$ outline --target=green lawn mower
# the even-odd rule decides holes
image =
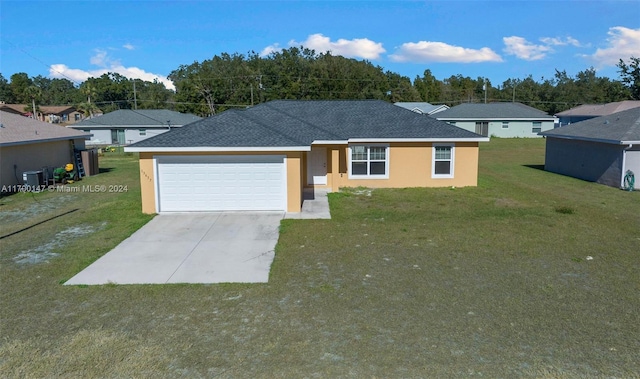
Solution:
[[[71,183],[78,180],[78,174],[73,164],[69,163],[64,167],[55,168],[53,171],[53,178],[56,183],[60,183],[64,184]]]

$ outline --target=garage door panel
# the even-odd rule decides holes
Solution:
[[[284,210],[286,206],[286,174],[283,156],[174,156],[170,157],[157,157],[158,185],[158,197],[160,212],[183,211],[257,210]]]

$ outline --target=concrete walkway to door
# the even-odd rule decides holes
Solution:
[[[65,285],[138,284],[195,283],[222,283],[226,282],[263,283],[268,281],[271,264],[274,258],[274,249],[279,237],[279,226],[284,212],[245,212],[197,213],[162,214],[158,215],[112,250],[65,283]]]

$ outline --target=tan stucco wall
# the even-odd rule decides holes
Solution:
[[[189,153],[140,153],[140,173],[142,204],[142,212],[150,214],[157,213],[155,201],[156,194],[155,185],[153,158],[159,156],[213,155],[282,155],[286,156],[287,184],[287,212],[300,212],[302,203],[303,176],[302,163],[303,152],[282,152],[274,151],[272,152],[232,152],[210,153],[195,152]]]
[[[389,145],[389,179],[349,179],[348,174],[347,145],[326,145],[327,151],[327,187],[336,192],[342,187],[356,187],[383,188],[469,186],[476,186],[478,176],[478,142],[471,143],[455,143],[454,170],[454,178],[433,179],[431,175],[432,163],[432,143],[393,143]],[[176,155],[265,155],[269,154],[286,156],[287,184],[287,212],[300,212],[302,203],[302,191],[307,182],[307,152],[275,152],[197,153],[140,153],[140,174],[142,198],[142,213],[156,213],[153,157],[161,155],[165,156]]]
[[[26,171],[40,171],[45,166],[50,167],[50,173],[53,168],[65,166],[63,165],[73,162],[73,159],[70,140],[57,141],[0,147],[0,163],[1,167],[0,176],[0,185],[7,186],[19,184],[23,184],[22,174]],[[84,140],[78,140],[76,144],[76,148],[83,148],[84,144]]]
[[[348,161],[347,157],[348,149],[347,145],[333,145],[327,146],[327,186],[336,192],[342,187],[396,188],[419,187],[477,186],[478,172],[478,142],[464,143],[455,144],[454,167],[454,178],[432,178],[432,143],[389,143],[389,179],[349,179],[348,170]]]

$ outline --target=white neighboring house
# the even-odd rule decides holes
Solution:
[[[538,133],[553,129],[556,118],[535,108],[516,102],[508,103],[464,103],[430,116],[437,119],[478,134],[485,136],[491,136],[503,138],[541,138]]]
[[[419,114],[432,115],[436,113],[444,111],[450,108],[449,106],[443,104],[439,105],[433,105],[427,102],[397,102],[393,105],[399,106],[403,108],[408,109]]]
[[[166,132],[170,130],[190,123],[201,119],[202,118],[192,114],[186,114],[168,110],[139,110],[121,109],[97,117],[89,118],[67,127],[87,132],[93,134],[93,138],[86,143],[89,145],[129,145]]]

